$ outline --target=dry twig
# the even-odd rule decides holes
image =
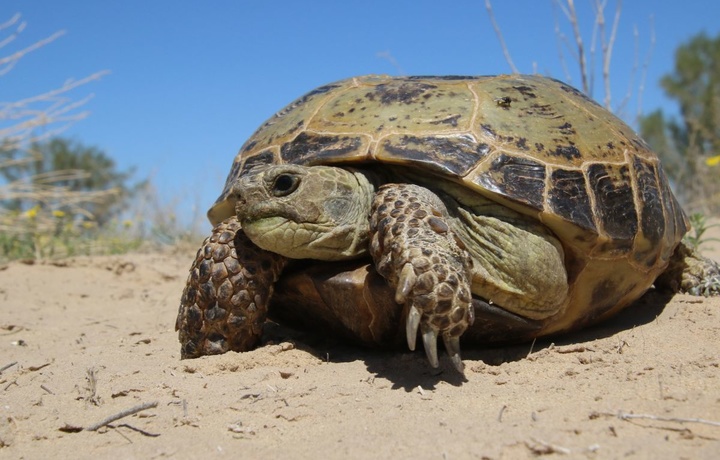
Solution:
[[[643,61],[641,75],[638,88],[637,117],[638,119],[642,114],[642,96],[644,92],[647,75],[647,72],[654,48],[656,43],[656,39],[654,25],[654,16],[651,15],[649,20],[650,24],[650,43],[645,60]]]
[[[545,442],[536,438],[530,438],[534,444],[530,444],[530,443],[526,441],[526,446],[534,453],[538,455],[546,455],[554,453],[565,454],[569,454],[571,453],[570,449],[560,446]]]
[[[11,367],[16,365],[17,363],[17,361],[15,361],[10,363],[6,365],[5,365],[1,368],[0,369],[0,374]]]
[[[621,411],[616,412],[618,413],[604,412],[601,413],[595,412],[590,413],[590,418],[594,419],[600,416],[616,417],[621,420],[642,419],[667,422],[680,423],[696,423],[720,427],[720,421],[716,421],[699,418],[688,418],[670,417],[658,416],[650,414],[638,414],[628,413]]]
[[[720,427],[720,421],[715,421],[698,418],[687,418],[669,417],[657,416],[649,414],[635,414],[619,412],[620,413],[615,414],[620,420],[641,419],[646,419],[658,421],[681,423],[697,423]]]
[[[565,13],[568,20],[571,23],[577,47],[577,56],[581,74],[583,92],[586,94],[591,94],[591,90],[588,79],[587,62],[587,58],[577,16],[573,0],[567,0],[568,5],[567,9],[561,7]]]
[[[157,437],[161,435],[158,433],[151,433],[141,429],[128,424],[121,424],[117,426],[120,427],[124,427],[137,432],[145,436],[150,437]]]
[[[512,60],[511,56],[506,44],[502,33],[496,21],[495,22],[494,14],[492,9],[491,0],[485,0],[485,5],[488,12],[489,17],[499,41],[503,51],[504,56],[511,69],[512,73],[516,74],[520,73]]]
[[[148,409],[157,407],[158,403],[157,401],[152,401],[154,402],[145,403],[138,405],[110,416],[97,423],[91,425],[84,429],[86,431],[96,431],[100,428],[120,419],[137,413]]]

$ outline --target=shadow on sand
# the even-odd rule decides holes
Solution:
[[[457,386],[468,380],[456,371],[439,345],[440,367],[436,369],[429,367],[420,342],[415,352],[411,352],[405,347],[388,350],[370,349],[349,344],[330,337],[318,337],[317,334],[290,329],[272,322],[264,335],[264,341],[292,341],[300,349],[329,362],[349,362],[361,360],[365,363],[369,372],[377,377],[386,379],[392,382],[392,388],[412,391],[420,387],[431,390],[441,381]],[[527,342],[501,345],[495,344],[484,347],[476,345],[464,345],[462,358],[474,361],[481,361],[490,366],[526,359],[531,352],[536,353],[554,344],[558,346],[584,343],[612,336],[616,334],[654,321],[672,298],[674,294],[651,290],[632,305],[610,319],[597,325],[577,331],[539,339],[533,343]]]

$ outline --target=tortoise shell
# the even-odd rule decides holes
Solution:
[[[663,270],[687,227],[686,219],[670,189],[657,157],[630,127],[576,89],[556,80],[537,76],[507,75],[480,77],[407,77],[367,76],[348,79],[317,88],[290,104],[260,127],[243,146],[234,161],[223,192],[207,215],[214,225],[235,213],[230,190],[235,180],[257,164],[282,163],[338,165],[381,164],[412,168],[430,183],[437,176],[457,182],[483,196],[539,220],[557,236],[565,248],[570,290],[566,306],[543,328],[549,333],[606,317],[639,297]]]

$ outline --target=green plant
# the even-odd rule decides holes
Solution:
[[[705,215],[701,213],[694,213],[689,216],[689,220],[692,228],[688,234],[684,238],[684,242],[697,251],[700,246],[708,242],[713,241],[718,242],[720,239],[704,237],[704,235],[709,228],[720,226],[720,224],[712,224],[708,225]]]
[[[75,219],[61,210],[48,211],[36,206],[25,212],[13,212],[0,214],[0,262],[21,259],[50,259],[81,255],[108,254],[124,253],[139,248],[143,242],[142,238],[119,226],[108,226],[101,228],[94,221]]]

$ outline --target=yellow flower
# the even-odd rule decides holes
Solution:
[[[133,223],[131,220],[127,219],[123,221],[123,226],[126,228],[128,228],[132,227]]]
[[[718,155],[716,156],[710,157],[705,160],[707,166],[708,166],[712,167],[717,165],[720,164],[720,155]]]
[[[31,218],[31,219],[36,217],[40,208],[40,206],[39,205],[35,205],[34,207],[29,209],[24,213],[26,217]]]
[[[65,212],[64,212],[60,210],[53,210],[52,212],[53,216],[58,217],[56,218],[61,218],[65,216]]]
[[[82,223],[82,227],[86,229],[90,229],[96,227],[96,222],[90,221],[83,221]]]

